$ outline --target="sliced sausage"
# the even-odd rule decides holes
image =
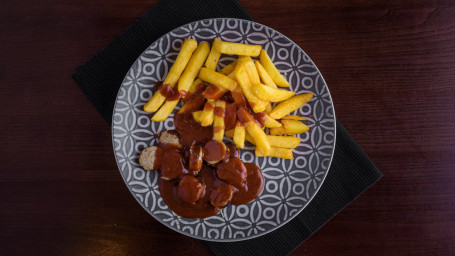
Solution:
[[[234,190],[232,186],[228,184],[222,184],[217,187],[211,191],[210,198],[210,202],[215,208],[220,209],[228,204],[231,200],[233,196]]]
[[[226,143],[226,145],[228,148],[230,152],[230,158],[240,158],[240,151],[238,147],[236,147],[234,143],[228,142],[230,143]]]
[[[201,168],[203,163],[203,151],[202,147],[198,146],[192,145],[190,149],[189,162],[189,170],[198,172]]]
[[[240,187],[247,177],[247,169],[241,160],[237,158],[230,158],[229,161],[225,162],[222,163],[217,166],[217,174],[219,179],[224,180],[224,181],[237,187]]]
[[[177,188],[177,194],[179,198],[188,203],[193,203],[197,201],[202,196],[204,189],[205,185],[201,183],[198,179],[194,177],[189,175],[184,175],[186,176],[181,177],[179,184]]]
[[[188,173],[188,170],[185,168],[182,153],[176,150],[171,150],[167,149],[169,150],[165,150],[162,157],[163,161],[162,161],[160,170],[162,178],[168,180],[177,178],[183,175]]]
[[[204,155],[203,159],[209,164],[211,165],[215,165],[217,163],[222,160],[225,155],[227,149],[226,145],[223,142],[212,140],[208,142],[207,142],[204,147]]]
[[[163,148],[164,149],[170,148],[181,149],[182,147],[182,145],[180,141],[180,137],[178,132],[174,130],[169,130],[162,133],[161,134],[159,140],[159,146]]]
[[[259,167],[254,164],[250,163],[244,163],[247,170],[247,178],[245,182],[241,187],[237,187],[238,189],[234,194],[231,203],[233,205],[239,205],[248,203],[252,201],[256,198],[262,193],[264,186],[264,179],[261,171]]]
[[[226,151],[224,156],[221,162],[218,163],[218,165],[223,162],[225,162],[229,161],[230,157],[230,151],[229,147],[226,147]]]
[[[140,153],[139,160],[140,165],[145,169],[143,170],[156,170],[160,168],[161,164],[162,154],[163,152],[161,148],[156,146],[151,146],[146,148]]]

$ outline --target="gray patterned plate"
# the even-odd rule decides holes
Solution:
[[[164,225],[183,234],[199,239],[215,241],[239,241],[261,236],[285,224],[297,215],[313,198],[325,179],[332,159],[335,142],[335,120],[333,104],[326,84],[314,63],[298,46],[285,36],[266,26],[250,21],[228,18],[220,18],[197,21],[178,28],[161,37],[147,48],[136,61],[127,73],[119,90],[113,114],[112,132],[114,153],[121,174],[130,191],[144,209]],[[184,38],[192,38],[199,42],[207,41],[211,43],[215,36],[225,41],[262,45],[276,65],[280,72],[284,73],[291,85],[290,89],[298,93],[313,92],[314,96],[312,100],[293,113],[308,118],[309,132],[300,135],[301,143],[294,151],[294,160],[289,160],[267,157],[254,158],[254,151],[250,144],[241,152],[241,159],[246,162],[253,162],[261,168],[265,179],[264,191],[257,199],[247,205],[229,206],[222,210],[223,216],[219,214],[210,218],[198,219],[181,218],[170,210],[160,196],[156,171],[144,171],[138,163],[138,155],[145,147],[157,144],[157,133],[174,128],[172,115],[164,122],[150,122],[151,114],[143,112],[143,106],[153,95],[153,84],[164,79],[176,57]],[[219,66],[223,67],[234,59],[233,56],[222,56]]]

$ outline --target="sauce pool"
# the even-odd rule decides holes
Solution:
[[[206,218],[219,213],[220,209],[230,204],[237,205],[244,204],[252,201],[262,192],[264,185],[264,180],[259,167],[250,163],[243,163],[239,158],[239,149],[232,143],[225,144],[221,142],[213,141],[213,127],[203,127],[194,120],[191,113],[176,113],[174,117],[174,124],[179,135],[182,147],[179,149],[163,145],[163,160],[159,176],[159,187],[161,196],[172,211],[184,218]],[[217,159],[216,163],[211,165],[204,161],[200,170],[196,171],[188,171],[189,153],[192,146],[204,147],[204,159],[208,160]],[[218,176],[217,171],[221,171],[222,176]]]

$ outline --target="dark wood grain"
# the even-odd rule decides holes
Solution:
[[[412,0],[384,1],[240,1],[257,22],[267,25],[285,34],[302,47],[318,66],[330,88],[338,118],[382,171],[385,177],[351,204],[296,250],[291,255],[455,255],[455,1]],[[209,251],[202,242],[179,234],[165,227],[145,212],[129,193],[118,172],[112,151],[110,128],[71,79],[72,70],[85,62],[156,2],[155,1],[117,0],[70,0],[20,1],[5,0],[0,9],[0,157],[0,255],[146,255],[167,253],[171,255],[210,255]]]

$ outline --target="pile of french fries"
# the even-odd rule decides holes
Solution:
[[[224,136],[232,138],[235,144],[240,148],[244,149],[245,139],[256,146],[255,155],[277,157],[287,159],[293,159],[292,149],[298,146],[301,140],[295,134],[307,132],[310,128],[300,121],[307,120],[301,116],[288,115],[312,99],[313,93],[307,93],[296,95],[292,91],[281,89],[277,87],[289,87],[289,83],[272,62],[266,51],[259,45],[251,45],[227,42],[215,39],[211,48],[208,43],[203,42],[198,45],[196,41],[191,39],[185,39],[180,51],[163,84],[169,84],[173,89],[176,85],[181,98],[174,100],[169,100],[158,90],[144,107],[146,112],[156,112],[150,120],[160,122],[166,120],[183,96],[195,92],[198,85],[205,82],[210,85],[206,90],[217,91],[215,95],[206,96],[203,92],[206,101],[202,110],[193,112],[193,118],[203,126],[214,126],[214,140],[222,141]],[[234,129],[225,131],[224,115],[214,114],[218,111],[224,113],[226,102],[218,99],[230,90],[232,95],[243,95],[254,113],[266,112],[264,128],[260,126],[251,113],[244,108],[238,108],[237,113],[238,120]],[[238,55],[237,59],[217,72],[216,68],[221,54]],[[184,103],[179,112],[184,113],[187,107]],[[252,57],[259,57],[254,61]]]

